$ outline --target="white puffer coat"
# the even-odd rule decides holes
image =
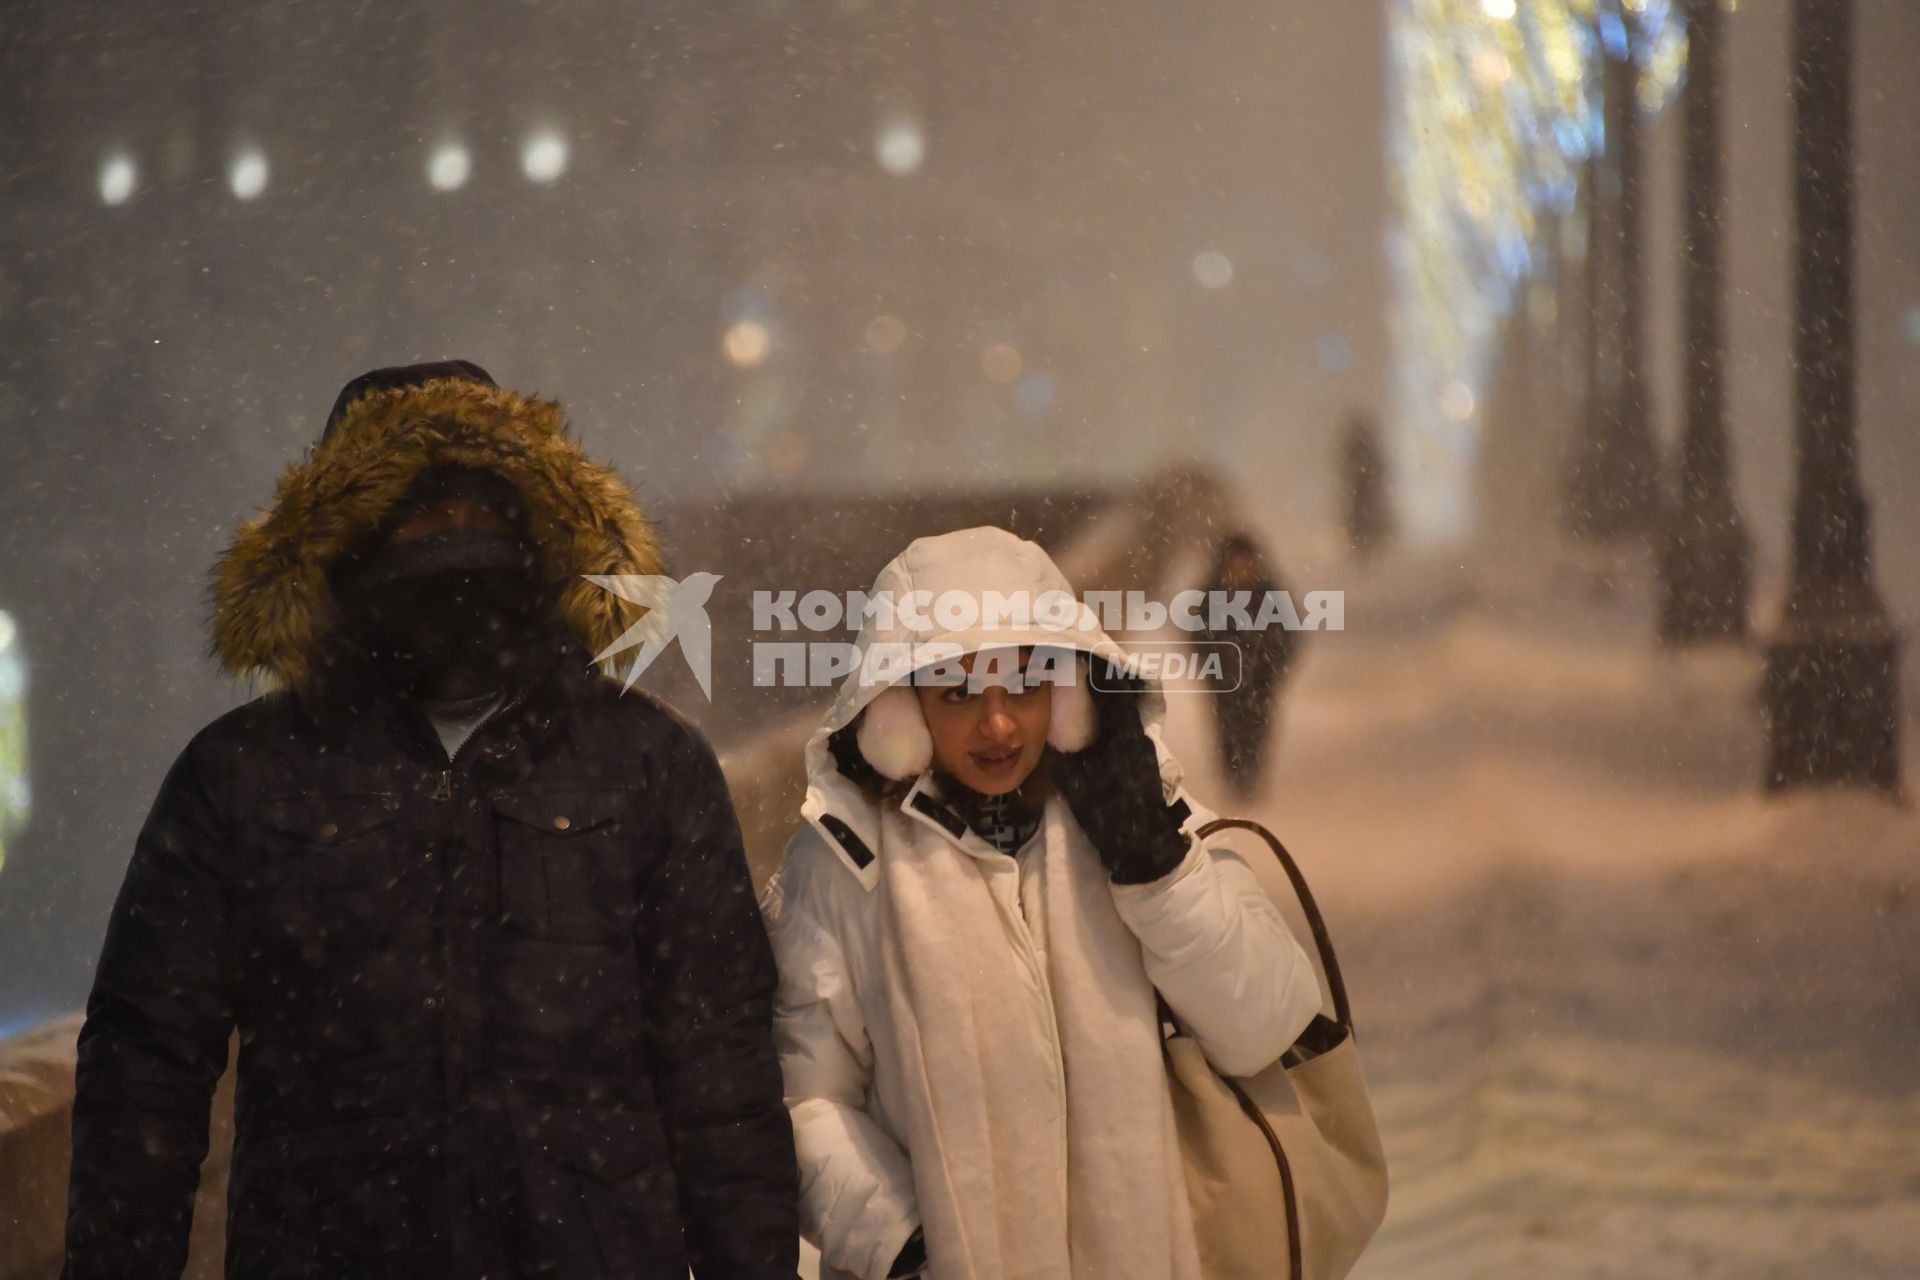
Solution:
[[[1045,894],[1058,872],[1042,874],[1048,840],[1035,839],[1012,860],[967,828],[941,801],[932,772],[922,773],[896,811],[887,813],[834,765],[826,738],[853,719],[881,689],[863,686],[856,671],[805,749],[809,783],[800,827],[762,901],[782,977],[775,1026],[800,1164],[802,1233],[820,1249],[827,1279],[881,1280],[922,1219],[907,1135],[915,1075],[887,1057],[900,1028],[881,1025],[900,1006],[889,998],[883,882],[890,850],[938,848],[977,864],[999,910],[999,944],[1029,960],[1028,972],[1048,972]],[[1312,965],[1250,870],[1234,853],[1193,840],[1184,862],[1159,882],[1104,886],[1124,927],[1084,933],[1139,954],[1094,958],[1086,973],[1143,972],[1223,1074],[1248,1075],[1267,1067],[1287,1049],[1320,1007],[1320,990]],[[874,591],[1071,591],[1042,549],[999,529],[975,529],[917,541],[882,572]],[[1054,645],[1102,657],[1122,652],[1085,610],[1072,626],[941,631],[863,630],[862,653],[878,643],[922,645],[928,653],[1018,644]],[[1158,754],[1165,794],[1191,811],[1182,826],[1191,833],[1215,816],[1184,793],[1179,767],[1163,745],[1164,695],[1153,687],[1139,700],[1144,727]],[[1014,1024],[1032,1030],[1035,1054],[1051,1057],[1064,1081],[1061,1041],[1044,1006],[1062,998],[1042,980],[1031,991],[1008,990],[1010,1005],[1036,996],[1041,1014]],[[1055,1168],[1062,1189],[1069,1179],[1064,1131],[1040,1125],[1020,1145],[1020,1158]],[[1120,1129],[1168,1113],[1158,1096],[1106,1110]],[[953,1274],[997,1276],[1050,1274],[1048,1270],[973,1259]],[[1156,1260],[1140,1266],[1140,1276],[1178,1274],[1186,1268]],[[1115,993],[1092,993],[1092,1003],[1139,1010]],[[1047,803],[1056,826],[1065,805],[1057,796]],[[1151,1151],[1160,1135],[1142,1132],[1138,1146]],[[944,1278],[936,1248],[932,1276]],[[1001,1119],[1024,1122],[1014,1106]],[[1150,1002],[1139,1016],[1153,1023]]]

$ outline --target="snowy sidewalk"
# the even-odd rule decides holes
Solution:
[[[1246,811],[1270,824],[1302,861],[1340,947],[1394,1178],[1389,1220],[1356,1277],[1887,1277],[1920,1275],[1920,825],[1912,810],[1864,796],[1816,795],[1769,801],[1759,795],[1758,659],[1747,653],[1665,656],[1652,645],[1642,589],[1588,595],[1548,582],[1495,598],[1464,575],[1438,584],[1406,577],[1349,589],[1345,633],[1311,636],[1283,712],[1272,788]],[[1202,799],[1235,813],[1211,765],[1207,697],[1171,697],[1172,737]]]

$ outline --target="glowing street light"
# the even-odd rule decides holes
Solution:
[[[1234,271],[1231,261],[1224,254],[1217,251],[1205,251],[1195,256],[1192,262],[1192,271],[1195,278],[1203,287],[1215,290],[1226,288],[1232,282]]]
[[[265,156],[258,149],[249,149],[237,156],[231,167],[229,176],[231,191],[241,201],[250,201],[261,195],[266,188],[269,176],[269,168]]]
[[[753,368],[763,363],[770,351],[771,341],[770,333],[764,325],[755,320],[742,320],[729,327],[723,336],[722,345],[727,359],[736,366],[742,368]]]
[[[876,157],[882,169],[896,176],[905,176],[916,172],[924,162],[926,150],[926,139],[918,122],[908,118],[900,118],[885,123],[876,137]]]
[[[99,193],[103,202],[110,206],[118,206],[130,198],[137,186],[137,171],[133,159],[123,154],[117,154],[108,158],[102,167],[99,179]]]
[[[465,146],[457,143],[447,143],[436,148],[429,159],[427,174],[430,183],[434,189],[441,191],[452,191],[463,187],[469,178],[471,170],[471,157]]]
[[[570,156],[567,141],[556,131],[548,129],[539,131],[528,137],[521,151],[521,165],[526,178],[543,185],[556,181],[565,171]]]

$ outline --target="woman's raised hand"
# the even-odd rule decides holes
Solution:
[[[1141,723],[1137,704],[1145,686],[1130,679],[1124,686],[1091,690],[1099,727],[1095,740],[1081,752],[1055,752],[1051,777],[1116,884],[1137,884],[1158,880],[1173,870],[1185,857],[1189,841],[1179,828],[1182,815],[1167,805],[1162,789],[1157,754]]]

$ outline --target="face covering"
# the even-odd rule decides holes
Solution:
[[[336,589],[346,632],[363,646],[390,685],[403,696],[438,702],[456,701],[503,689],[526,656],[524,642],[531,623],[546,603],[536,572],[537,554],[524,540],[460,527],[381,549]]]

